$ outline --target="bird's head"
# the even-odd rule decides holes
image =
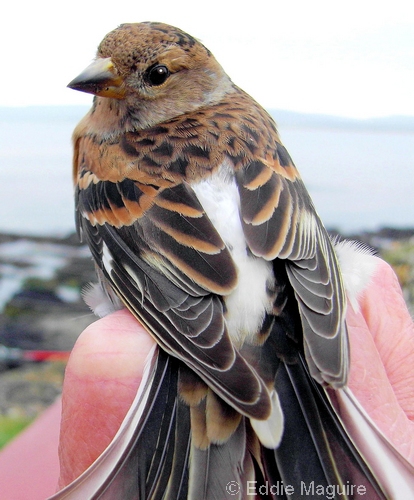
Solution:
[[[129,119],[139,128],[144,128],[194,110],[220,101],[224,95],[232,90],[232,83],[212,54],[196,39],[177,28],[165,24],[148,22],[136,24],[124,24],[108,34],[99,45],[96,58],[81,74],[69,83],[68,87],[95,95],[100,98],[115,100],[111,107],[129,115]]]

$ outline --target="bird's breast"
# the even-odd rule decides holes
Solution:
[[[272,310],[272,300],[269,291],[274,288],[274,279],[272,263],[263,259],[255,257],[250,251],[247,245],[240,218],[240,202],[238,189],[229,165],[225,163],[211,176],[193,185],[191,185],[209,218],[229,250],[237,270],[237,285],[231,293],[224,297],[226,309],[225,317],[229,333],[234,343],[240,347],[245,341],[254,343],[256,335],[260,329],[266,314]]]

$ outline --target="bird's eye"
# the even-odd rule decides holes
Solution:
[[[147,74],[147,78],[149,83],[154,86],[158,86],[164,83],[168,77],[169,77],[170,73],[167,67],[163,65],[156,65],[150,68],[149,67]]]

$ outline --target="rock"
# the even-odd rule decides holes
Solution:
[[[81,298],[81,290],[89,281],[96,281],[95,272],[89,251],[86,247],[79,244],[76,234],[63,238],[48,238],[10,235],[0,235],[0,261],[7,266],[6,283],[13,283],[11,290],[17,290],[5,304],[0,319],[0,342],[7,346],[35,350],[70,350],[78,336],[85,327],[96,319]]]

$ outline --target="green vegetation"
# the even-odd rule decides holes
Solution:
[[[55,361],[57,362],[28,363],[18,368],[0,373],[0,449],[23,430],[56,400],[61,390],[65,366],[65,362]]]
[[[381,256],[392,266],[396,273],[404,293],[404,297],[410,309],[414,311],[414,241],[412,237],[411,239],[399,241],[395,241],[385,249],[380,251]]]
[[[32,422],[33,418],[31,418],[24,416],[18,416],[13,417],[9,416],[4,416],[0,415],[0,449],[5,445],[17,435]]]

